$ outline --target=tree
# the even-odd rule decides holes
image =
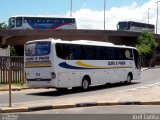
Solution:
[[[154,51],[156,46],[155,39],[153,34],[147,31],[143,31],[138,37],[138,42],[136,46],[136,47],[139,51],[141,55],[146,55],[144,56],[151,55]]]
[[[138,37],[138,42],[136,46],[136,47],[139,51],[139,53],[143,56],[145,56],[147,61],[148,61],[148,65],[151,66],[153,59],[150,58],[154,58],[155,49],[156,45],[155,40],[153,33],[151,33],[147,31],[143,31]]]
[[[5,22],[1,22],[3,23],[0,23],[0,29],[7,29],[8,28],[6,23]]]

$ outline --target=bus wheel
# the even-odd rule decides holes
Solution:
[[[127,76],[127,80],[125,82],[126,84],[130,84],[131,82],[131,75],[129,73]]]
[[[87,91],[89,87],[90,81],[89,83],[89,78],[88,77],[84,77],[82,81],[82,86],[81,86],[83,91]]]

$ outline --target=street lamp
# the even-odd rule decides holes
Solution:
[[[156,33],[157,35],[157,31],[158,21],[158,4],[160,1],[155,2],[157,3],[157,13],[156,26]]]
[[[70,2],[70,17],[72,17],[72,0]]]
[[[150,8],[148,8],[148,25],[149,23],[149,12]]]
[[[106,0],[104,0],[104,31],[105,29],[105,16],[106,4]]]

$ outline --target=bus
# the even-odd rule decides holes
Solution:
[[[141,72],[141,67],[139,54],[137,48],[122,45],[122,46],[115,45],[112,43],[92,41],[82,40],[72,41],[58,40],[50,38],[49,39],[37,40],[30,41],[25,44],[24,48],[25,55],[24,59],[25,65],[25,77],[27,84],[29,88],[55,88],[58,90],[64,90],[77,87],[81,87],[85,91],[91,86],[102,85],[102,84],[122,82],[129,84],[133,80],[139,79]]]
[[[117,30],[120,31],[127,31],[140,32],[144,32],[142,31],[146,30],[153,33],[155,32],[155,25],[151,24],[137,22],[131,21],[120,21],[122,22],[118,22],[117,26]]]
[[[52,17],[41,17],[25,16],[14,16],[10,18],[9,19],[9,25],[8,25],[10,29],[77,29],[76,21],[75,18],[68,18]]]

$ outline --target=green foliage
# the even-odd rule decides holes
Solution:
[[[17,56],[16,51],[14,46],[11,46],[10,49],[10,55],[12,56],[16,56],[16,54]]]
[[[5,22],[1,22],[3,23],[0,23],[0,29],[7,29],[8,28],[6,23]]]
[[[137,49],[139,50],[140,54],[145,55],[151,55],[153,52],[156,46],[155,39],[154,40],[154,35],[151,33],[147,31],[143,31],[139,36],[138,38],[138,42],[136,46]]]

